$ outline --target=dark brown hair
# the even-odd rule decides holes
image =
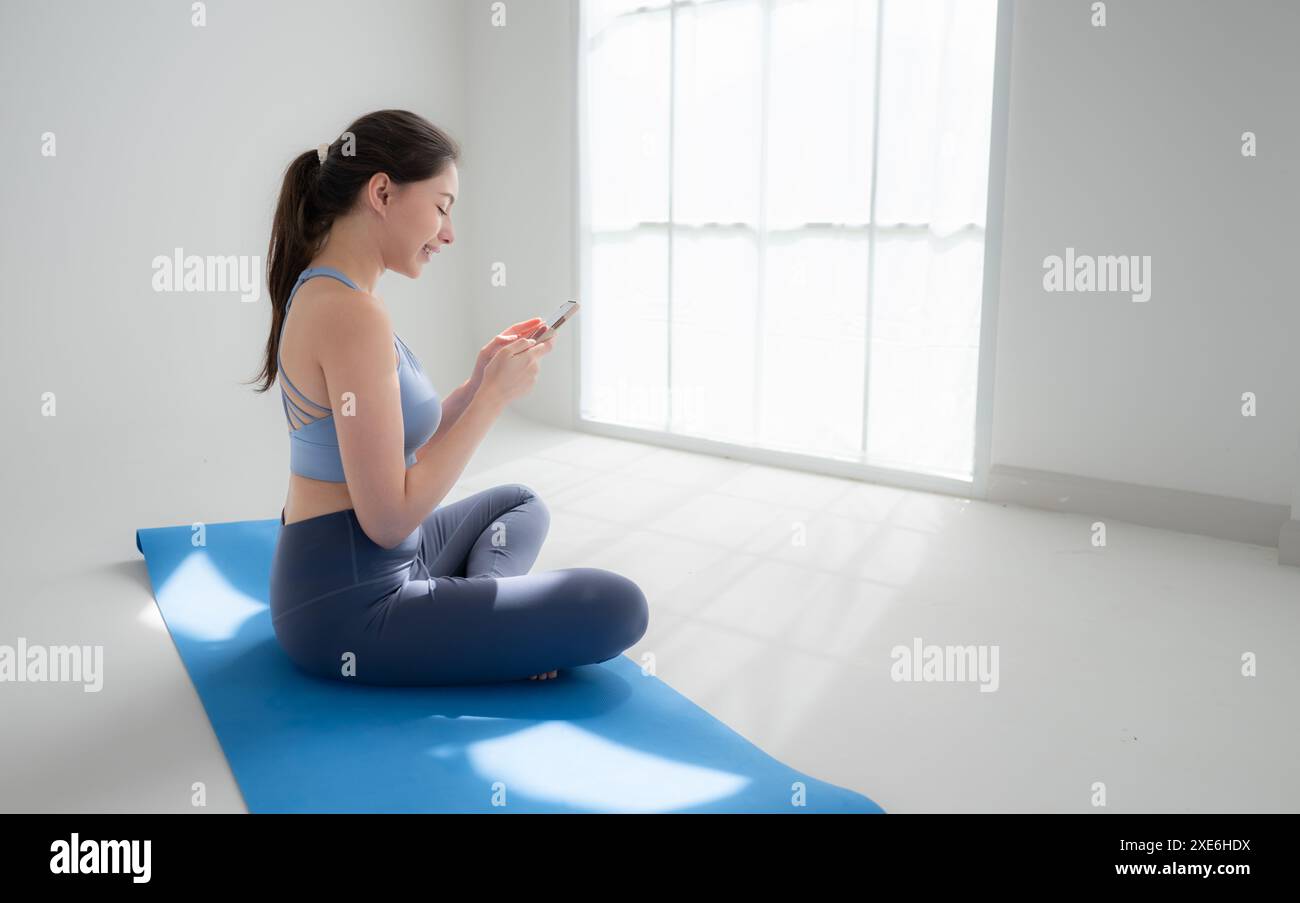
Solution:
[[[266,392],[276,379],[279,335],[286,314],[289,296],[297,278],[319,251],[336,217],[349,212],[374,173],[383,172],[396,184],[420,181],[438,176],[451,163],[459,160],[460,146],[449,135],[419,115],[403,110],[380,110],[358,118],[330,145],[323,163],[314,148],[296,157],[286,169],[274,218],[266,260],[267,281],[272,308],[271,327],[264,364],[254,381],[262,381],[256,392]]]

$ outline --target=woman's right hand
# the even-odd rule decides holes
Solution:
[[[552,350],[553,343],[551,339],[539,343],[525,337],[499,348],[485,369],[479,392],[486,392],[503,405],[530,392],[535,384],[540,368],[540,359]]]

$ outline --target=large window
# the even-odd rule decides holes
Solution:
[[[587,292],[582,317],[580,414],[584,419],[966,480],[972,476],[997,0],[582,0],[584,261]]]

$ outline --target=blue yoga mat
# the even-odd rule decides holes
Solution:
[[[250,811],[260,813],[343,812],[668,812],[879,813],[884,811],[868,797],[802,774],[774,759],[625,656],[563,672],[558,679],[460,687],[392,688],[320,680],[300,672],[282,652],[273,635],[268,606],[269,573],[279,519],[207,524],[201,546],[188,526],[139,529],[136,535],[162,615],[204,706]]]

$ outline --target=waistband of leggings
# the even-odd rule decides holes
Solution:
[[[298,531],[312,528],[342,520],[355,522],[355,511],[352,507],[285,524],[284,519],[284,512],[283,507],[280,518],[281,530],[290,531]]]
[[[323,543],[335,543],[346,542],[351,544],[352,555],[376,568],[385,569],[395,562],[408,567],[412,560],[420,554],[421,542],[421,529],[418,525],[400,544],[391,548],[383,548],[371,540],[359,523],[353,508],[347,508],[280,526],[277,546],[281,550],[291,547],[311,547]]]

